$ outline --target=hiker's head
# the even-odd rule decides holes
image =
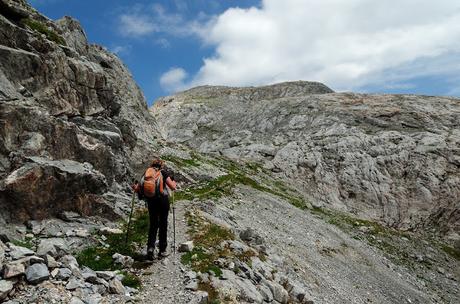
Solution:
[[[159,158],[155,158],[152,160],[151,167],[154,168],[159,169],[163,169],[164,163],[164,161]]]

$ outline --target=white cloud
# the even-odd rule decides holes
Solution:
[[[184,69],[180,68],[172,68],[161,76],[160,79],[160,84],[163,89],[169,92],[180,90],[184,88],[184,82],[188,75],[186,71]]]
[[[155,33],[162,33],[178,37],[193,36],[204,36],[207,27],[206,24],[212,17],[200,13],[195,20],[185,20],[182,15],[167,12],[161,4],[155,4],[150,6],[135,5],[132,10],[131,10],[119,16],[119,31],[123,36],[140,37],[145,37]]]
[[[136,13],[130,14],[122,14],[119,19],[120,23],[119,24],[119,29],[120,33],[124,36],[132,36],[136,37],[143,36],[150,34],[157,30],[155,24],[147,17],[143,15]]]
[[[204,25],[199,23],[200,31],[192,30],[206,43],[216,47],[213,56],[204,59],[202,67],[185,85],[186,87],[204,84],[245,85],[257,85],[297,79],[321,81],[338,90],[349,90],[390,81],[395,86],[414,77],[451,74],[460,71],[458,61],[460,50],[460,2],[456,0],[433,1],[429,0],[400,0],[384,1],[362,0],[282,0],[264,0],[259,8],[231,8]]]

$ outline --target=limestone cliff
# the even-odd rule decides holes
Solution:
[[[100,46],[88,43],[86,36],[78,21],[68,16],[54,22],[41,15],[24,1],[1,0],[0,5],[0,204],[3,218],[9,221],[20,221],[55,216],[65,210],[72,210],[87,214],[103,214],[110,217],[116,216],[122,206],[115,207],[114,202],[110,202],[110,192],[116,192],[131,176],[132,161],[141,160],[146,147],[155,143],[154,135],[155,122],[148,113],[144,96],[132,78],[130,72],[116,56]]]
[[[382,222],[389,226],[406,229],[429,228],[439,229],[448,236],[459,239],[460,228],[460,100],[453,98],[407,95],[376,95],[345,93],[334,93],[325,86],[317,83],[293,82],[257,88],[199,87],[158,100],[151,110],[165,139],[172,142],[185,144],[201,152],[220,154],[232,158],[259,162],[289,183],[293,183],[304,192],[307,199],[312,205],[330,207]]]

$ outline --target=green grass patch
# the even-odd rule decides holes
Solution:
[[[78,253],[76,257],[79,264],[86,266],[96,271],[109,270],[119,269],[116,267],[114,263],[113,265],[112,255],[108,249],[100,247],[89,247]]]
[[[135,275],[131,273],[124,271],[122,273],[123,275],[122,284],[129,287],[139,289],[141,286],[141,281],[138,276]]]
[[[192,236],[195,245],[192,251],[184,254],[181,258],[181,262],[186,265],[189,265],[195,271],[205,273],[211,271],[213,271],[217,277],[221,277],[222,273],[220,268],[214,264],[214,261],[221,257],[228,255],[228,249],[222,249],[219,245],[225,240],[233,240],[235,237],[231,231],[223,227],[207,221],[198,217],[193,217],[187,212],[187,221],[190,227],[189,232]]]
[[[30,28],[35,31],[45,35],[48,39],[58,44],[62,45],[66,45],[66,43],[64,39],[58,34],[43,23],[39,21],[29,18],[24,18],[23,20],[22,18],[22,23]]]
[[[146,243],[148,235],[149,218],[146,210],[135,213],[131,222],[128,243],[126,239],[127,223],[123,221],[122,226],[123,233],[107,235],[107,239],[104,242],[110,246],[106,247],[101,245],[90,246],[76,254],[76,258],[80,265],[86,266],[94,270],[118,270],[121,266],[114,263],[112,258],[113,254],[118,253],[132,257],[136,259],[139,258],[136,248],[138,245],[142,245]]]
[[[195,158],[194,158],[192,153],[192,158],[189,159],[177,157],[172,155],[166,155],[162,156],[162,159],[173,163],[180,167],[198,167],[200,166],[200,162]]]
[[[33,241],[33,238],[26,238],[23,240],[13,240],[11,241],[14,245],[27,248],[34,251],[36,250],[35,246],[36,247]]]

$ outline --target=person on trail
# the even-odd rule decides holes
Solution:
[[[147,249],[147,259],[152,260],[154,259],[154,255],[157,232],[159,235],[159,250],[158,257],[161,258],[168,256],[167,250],[167,238],[168,216],[170,207],[169,196],[169,191],[173,191],[176,190],[177,185],[172,175],[168,174],[164,169],[164,161],[158,158],[155,158],[145,172],[140,183],[133,186],[134,191],[138,193],[139,197],[145,200],[147,203],[149,214],[149,227]]]

